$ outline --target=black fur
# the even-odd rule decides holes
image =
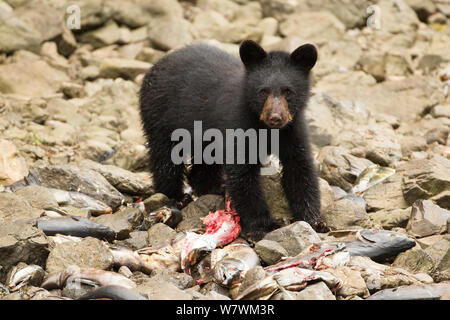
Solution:
[[[276,94],[285,93],[293,120],[280,130],[280,157],[283,167],[282,184],[295,219],[315,223],[320,222],[320,199],[317,174],[312,158],[306,125],[303,114],[309,95],[310,86],[309,71],[314,66],[317,56],[315,49],[311,44],[300,47],[290,55],[280,51],[267,53],[252,41],[244,41],[239,51],[242,61],[216,48],[201,44],[189,46],[167,55],[151,68],[144,78],[140,94],[141,117],[150,148],[150,168],[153,175],[155,190],[175,199],[182,198],[182,181],[186,172],[185,165],[174,165],[171,160],[171,149],[176,143],[171,142],[171,132],[178,128],[186,128],[192,132],[194,120],[202,120],[203,129],[217,128],[224,132],[228,128],[232,129],[267,128],[259,117],[267,96],[264,88]],[[225,174],[225,188],[241,218],[243,232],[249,232],[254,239],[258,239],[275,227],[269,208],[263,196],[260,179],[260,164],[232,165],[209,165],[193,165],[188,175],[188,181],[198,195],[220,191],[220,186],[223,182],[223,170]]]

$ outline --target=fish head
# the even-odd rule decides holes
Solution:
[[[225,258],[217,263],[214,267],[214,278],[218,283],[229,287],[233,285],[242,281],[242,273],[244,269],[245,271],[245,266],[243,262],[237,259],[231,258]]]

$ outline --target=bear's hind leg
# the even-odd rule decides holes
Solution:
[[[183,198],[183,181],[185,170],[185,165],[183,164],[175,165],[171,158],[171,146],[165,147],[161,145],[158,146],[150,147],[150,170],[153,174],[152,178],[155,192],[164,194],[171,199],[180,200]]]
[[[205,194],[217,194],[222,195],[224,194],[223,181],[223,175],[222,166],[214,164],[210,165],[204,164],[194,164],[188,174],[188,182],[198,197]]]

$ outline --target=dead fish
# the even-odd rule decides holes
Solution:
[[[352,189],[353,193],[357,194],[365,191],[375,185],[383,181],[395,173],[395,169],[387,167],[382,167],[378,165],[368,166],[365,170],[363,170],[356,180],[354,187]]]
[[[279,287],[278,283],[274,280],[273,276],[268,276],[245,289],[245,290],[236,297],[236,300],[268,300],[274,294],[279,291]]]
[[[111,228],[92,221],[86,218],[73,216],[58,218],[39,218],[37,221],[37,227],[43,231],[48,236],[53,236],[57,234],[70,235],[68,236],[86,237],[90,236],[111,242],[115,239],[115,232]]]
[[[357,233],[359,240],[348,242],[346,242],[343,251],[349,252],[351,256],[365,256],[370,258],[375,261],[382,261],[388,258],[392,257],[415,246],[415,241],[407,236],[397,232],[385,230],[372,230],[364,229],[366,230],[361,230]]]
[[[12,270],[8,276],[7,285],[11,292],[14,292],[27,285],[38,286],[41,284],[45,275],[45,271],[41,267],[37,265],[31,265],[27,266],[15,266]]]
[[[70,242],[78,242],[82,241],[82,238],[78,237],[57,234],[54,236],[48,236],[48,237],[54,244],[58,244]]]
[[[345,248],[345,245],[340,243],[336,245],[332,244],[320,243],[322,244],[314,244],[310,246],[306,249],[301,252],[297,255],[293,257],[287,257],[283,260],[274,265],[266,267],[264,270],[269,274],[273,274],[281,270],[295,267],[312,270],[321,268],[324,258],[328,256],[334,255],[338,253]]]
[[[142,295],[124,287],[120,286],[109,285],[95,289],[78,298],[78,300],[102,300],[106,299],[111,300],[149,300]]]
[[[165,244],[165,245],[155,248],[150,247],[141,249],[137,251],[141,260],[143,264],[143,272],[148,273],[154,270],[170,270],[176,272],[181,270],[180,257],[180,251],[170,244]]]
[[[217,247],[222,247],[236,239],[241,231],[240,218],[232,206],[232,200],[228,197],[225,202],[225,209],[209,213],[203,220],[205,227],[205,234],[198,234],[191,232],[187,232],[186,236],[183,242],[181,253],[181,267],[186,273],[190,273],[192,266],[202,258],[206,252],[210,252]]]
[[[132,271],[141,271],[149,274],[152,271],[145,267],[145,265],[138,253],[128,248],[120,246],[114,245],[110,245],[109,249],[113,256],[114,266],[118,268],[122,266],[126,266]]]
[[[215,281],[224,286],[230,286],[242,282],[243,278],[248,270],[261,264],[258,256],[245,240],[241,239],[238,239],[221,249],[215,249],[211,255],[211,267],[213,268]]]
[[[95,216],[112,213],[112,208],[108,206],[104,203],[98,200],[92,198],[84,194],[78,192],[68,191],[50,188],[57,203],[61,206],[65,206],[69,205],[78,208],[84,208],[88,210],[88,212]]]
[[[396,288],[386,289],[379,291],[372,295],[365,300],[438,300],[446,292],[450,292],[450,283],[435,283],[433,284],[421,285],[401,286]]]
[[[274,279],[279,285],[288,290],[294,291],[298,291],[306,287],[309,282],[318,280],[322,281],[329,287],[331,291],[335,291],[342,287],[342,281],[330,273],[323,271],[312,270],[301,268],[294,267],[292,268],[284,269],[272,275]]]
[[[109,271],[101,270],[90,268],[80,268],[72,264],[63,271],[50,274],[45,278],[42,284],[42,288],[50,290],[64,287],[67,280],[71,277],[73,281],[91,281],[97,283],[99,286],[116,285],[128,288],[129,289],[136,287],[135,283],[127,278],[117,273]]]

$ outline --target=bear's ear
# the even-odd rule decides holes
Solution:
[[[251,40],[246,40],[241,43],[240,48],[240,56],[242,61],[246,67],[249,67],[262,61],[267,55],[267,54],[261,46],[260,46],[255,42]]]
[[[290,56],[291,60],[298,64],[304,68],[308,71],[312,69],[314,66],[317,60],[317,51],[314,45],[310,44],[306,44],[297,48]]]

